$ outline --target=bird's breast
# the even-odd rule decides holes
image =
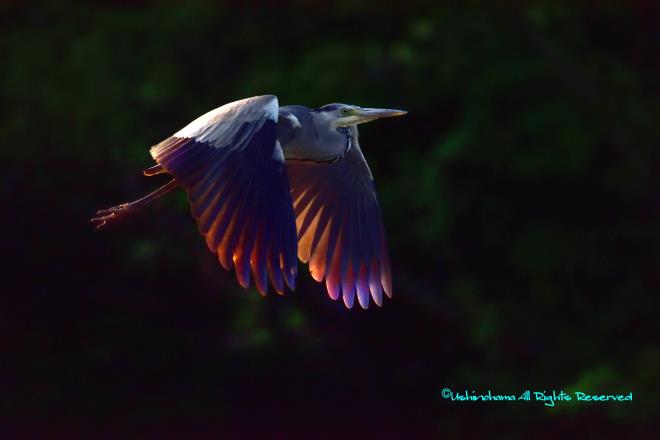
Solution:
[[[347,132],[342,132],[334,130],[334,133],[319,134],[314,132],[310,133],[306,133],[302,130],[302,134],[286,139],[279,139],[286,159],[311,161],[318,162],[333,162],[341,158],[351,148],[351,139]]]

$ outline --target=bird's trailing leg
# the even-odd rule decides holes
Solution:
[[[143,173],[146,176],[152,176],[165,173],[166,172],[164,168],[159,164],[158,164],[144,170]]]
[[[100,210],[96,212],[97,216],[91,219],[91,223],[95,226],[95,230],[98,230],[105,226],[129,215],[180,186],[180,183],[175,179],[172,180],[160,188],[144,197],[133,202],[125,203],[106,209]]]

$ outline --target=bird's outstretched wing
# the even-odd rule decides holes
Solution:
[[[377,306],[382,304],[382,290],[391,298],[392,287],[389,256],[377,197],[372,176],[355,136],[352,146],[342,159],[334,163],[318,163],[294,160],[287,160],[287,168],[291,184],[298,236],[298,256],[301,261],[309,263],[310,272],[316,281],[325,283],[329,296],[336,301],[341,296],[348,309],[353,306],[356,291],[361,307],[368,308],[370,294]]]
[[[228,270],[234,265],[239,283],[244,287],[249,286],[251,268],[256,286],[263,295],[267,292],[269,275],[272,284],[278,293],[284,293],[284,282],[293,290],[297,271],[296,249],[297,245],[294,215],[282,150],[277,138],[278,101],[275,96],[267,95],[237,101],[218,108],[200,117],[169,138],[151,148],[150,152],[155,161],[187,189],[193,216],[211,251],[217,253],[220,263]]]

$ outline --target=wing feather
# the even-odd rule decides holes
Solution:
[[[359,304],[367,309],[370,296],[377,305],[382,305],[382,291],[391,296],[391,279],[389,258],[378,200],[370,171],[355,135],[352,139],[352,146],[341,159],[333,163],[320,163],[290,159],[286,163],[290,181],[298,234],[298,256],[302,262],[309,262],[309,268],[313,278],[319,282],[325,281],[326,288],[330,297],[335,300],[341,298],[348,309],[353,306],[356,294]]]
[[[249,286],[251,273],[259,292],[266,295],[268,277],[278,293],[284,293],[283,279],[293,289],[297,272],[297,238],[290,186],[284,164],[278,152],[281,148],[277,139],[278,104],[275,96],[267,95],[234,102],[218,108],[201,116],[173,135],[151,149],[152,158],[167,172],[175,177],[187,190],[193,216],[211,251],[217,253],[220,264],[229,271],[234,265],[238,282],[245,287]]]

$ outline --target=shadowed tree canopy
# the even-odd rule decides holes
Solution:
[[[222,427],[231,432],[307,432],[317,422],[338,433],[355,432],[356,421],[370,425],[369,433],[411,434],[404,426],[416,427],[420,435],[491,433],[492,424],[520,433],[582,428],[597,433],[649,434],[658,395],[649,392],[658,381],[660,353],[655,342],[660,234],[657,169],[660,128],[658,10],[644,2],[570,5],[547,1],[519,6],[355,3],[342,1],[322,8],[301,2],[268,6],[203,3],[118,5],[108,2],[75,5],[14,3],[0,6],[1,99],[0,154],[5,289],[0,302],[1,415],[11,428],[43,435],[54,431],[92,433],[92,427],[109,426],[113,434],[135,423],[158,435],[161,426],[196,427],[210,435]],[[315,108],[329,102],[409,110],[407,117],[360,126],[360,142],[374,177],[390,251],[394,297],[380,308],[346,311],[340,301],[327,301],[326,288],[300,269],[295,293],[284,298],[241,289],[199,238],[185,193],[172,194],[105,234],[93,234],[86,222],[96,209],[155,190],[166,178],[141,176],[138,171],[153,165],[148,150],[202,113],[239,98],[276,93],[281,105],[302,104]],[[524,389],[634,394],[633,404],[559,404],[550,410],[541,405],[463,404],[442,399],[441,388],[521,394]]]

